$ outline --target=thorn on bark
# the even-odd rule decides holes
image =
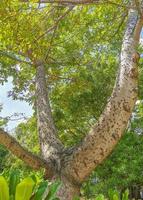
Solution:
[[[119,140],[119,135],[117,133],[113,133],[112,135],[113,139],[117,140],[118,138]]]
[[[140,58],[140,54],[137,52],[135,52],[132,56],[132,60],[133,62],[138,64]]]
[[[128,105],[124,103],[123,104],[123,108],[125,111],[130,113],[130,109],[129,105]]]
[[[134,79],[138,78],[138,70],[136,68],[132,68],[129,74],[129,76],[132,78],[136,78]]]

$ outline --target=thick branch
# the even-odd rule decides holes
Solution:
[[[128,18],[128,22],[126,28],[125,34],[123,39],[123,43],[121,53],[121,59],[120,68],[117,77],[116,83],[111,97],[104,111],[96,125],[93,127],[89,133],[84,139],[73,151],[70,156],[67,155],[69,162],[65,162],[66,157],[66,153],[63,159],[65,163],[64,169],[62,173],[68,176],[70,175],[73,180],[80,183],[90,174],[92,170],[102,162],[110,153],[118,142],[124,132],[133,109],[137,98],[138,76],[137,68],[138,64],[139,54],[135,51],[139,38],[143,21],[141,18],[137,23],[138,14],[136,10],[130,10]]]
[[[36,66],[36,99],[37,115],[38,127],[40,144],[42,153],[44,158],[46,159],[49,158],[54,159],[57,163],[58,161],[58,159],[57,154],[60,153],[63,147],[60,141],[57,137],[56,129],[54,123],[52,116],[49,99],[48,94],[48,90],[46,82],[45,74],[45,70],[43,65],[42,63]]]
[[[32,168],[36,170],[39,170],[41,168],[45,168],[47,173],[47,176],[50,177],[53,175],[53,170],[52,163],[49,163],[37,156],[33,154],[28,151],[17,142],[15,138],[10,135],[5,131],[2,129],[0,129],[0,144],[4,145],[8,150],[9,150],[16,156],[22,160],[28,165]]]
[[[38,2],[43,3],[51,3],[66,4],[70,4],[74,5],[83,4],[95,3],[95,4],[100,2],[104,2],[101,0],[41,0],[39,1],[37,0],[37,3],[40,3]],[[29,2],[29,0],[21,0],[24,2]]]
[[[46,3],[53,4],[66,5],[64,6],[68,5],[67,6],[71,5],[75,6],[76,5],[85,5],[94,4],[98,5],[105,4],[109,4],[121,7],[126,7],[124,8],[128,7],[129,8],[128,6],[114,2],[113,2],[109,0],[37,0],[37,3]],[[20,0],[23,2],[29,2],[29,0]]]

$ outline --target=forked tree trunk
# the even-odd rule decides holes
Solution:
[[[79,145],[72,149],[72,150],[69,154],[68,150],[63,156],[61,163],[61,170],[62,176],[66,178],[72,185],[68,184],[69,189],[64,186],[60,189],[64,191],[64,196],[60,196],[60,200],[72,200],[73,196],[79,192],[79,188],[81,183],[89,176],[92,170],[97,166],[108,156],[120,139],[126,127],[137,99],[138,91],[138,67],[139,55],[136,51],[136,48],[139,41],[139,38],[143,22],[142,23],[142,19],[138,20],[138,12],[135,10],[130,10],[128,16],[128,21],[127,23],[121,51],[120,66],[116,80],[115,86],[111,97],[106,107],[97,124],[93,127],[89,133],[83,140]]]
[[[61,187],[57,194],[58,197],[62,200],[72,200],[76,197],[79,197],[80,191],[80,189],[81,185],[74,184],[69,178],[67,180],[66,177],[61,177],[62,186]]]
[[[65,150],[62,151],[62,146],[59,140],[57,139],[55,127],[52,119],[47,89],[46,84],[44,66],[42,65],[37,66],[37,77],[36,81],[37,89],[37,111],[40,143],[42,152],[45,159],[52,159],[55,163],[56,168],[55,171],[56,175],[54,176],[61,178],[63,185],[58,193],[61,200],[72,200],[73,196],[79,195],[80,186],[84,180],[88,177],[92,170],[104,160],[110,153],[121,137],[127,125],[128,121],[130,117],[136,101],[138,92],[137,88],[138,78],[138,71],[137,67],[139,58],[136,51],[136,47],[141,29],[142,25],[142,21],[140,19],[138,22],[138,11],[131,9],[128,16],[128,21],[127,23],[121,51],[121,58],[120,66],[117,77],[114,89],[111,97],[105,109],[98,122],[87,135],[79,145],[71,149]],[[58,152],[61,152],[60,157]]]
[[[83,140],[76,146],[65,150],[57,135],[57,133],[52,116],[48,94],[46,80],[44,65],[42,62],[37,62],[36,67],[36,86],[37,116],[39,136],[41,150],[43,158],[40,158],[28,152],[23,147],[4,131],[0,128],[0,143],[4,145],[13,152],[13,153],[35,169],[39,169],[42,165],[46,169],[47,177],[52,177],[60,178],[63,184],[58,192],[58,195],[61,200],[72,200],[74,196],[79,195],[80,187],[83,182],[98,165],[108,156],[120,139],[127,125],[136,101],[138,93],[138,64],[139,56],[136,50],[137,45],[139,41],[139,38],[143,23],[143,18],[138,19],[140,14],[134,9],[130,9],[129,11],[127,23],[121,51],[120,61],[120,65],[114,89],[110,99],[104,111],[99,120]]]

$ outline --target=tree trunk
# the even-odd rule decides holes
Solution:
[[[64,177],[62,179],[61,177],[62,185],[60,189],[57,194],[58,197],[62,200],[71,200],[75,197],[79,197],[80,191],[80,185],[78,185],[74,184]]]
[[[52,177],[60,178],[63,183],[58,193],[61,200],[72,200],[73,197],[80,194],[80,187],[83,182],[90,174],[110,153],[118,142],[124,132],[136,101],[138,93],[138,65],[139,55],[136,51],[136,48],[139,41],[139,38],[143,23],[143,18],[138,19],[139,15],[135,8],[129,10],[128,21],[126,28],[121,51],[121,60],[115,86],[111,97],[104,111],[99,120],[83,140],[76,146],[65,150],[57,135],[57,133],[52,116],[48,94],[44,64],[38,61],[36,63],[36,96],[37,118],[39,138],[42,155],[44,159],[42,159],[29,153],[10,136],[2,130],[0,130],[0,143],[4,144],[9,149],[16,155],[37,170],[42,166],[47,170],[48,174],[47,178]]]
[[[57,137],[57,133],[52,116],[49,99],[48,95],[48,91],[45,75],[46,77],[44,66],[42,63],[38,62],[37,61],[38,65],[36,67],[36,100],[37,116],[37,120],[39,137],[40,145],[42,154],[45,160],[46,159],[52,159],[53,161],[58,163],[59,162],[58,153],[59,155],[61,151],[63,147],[63,146],[59,139]]]
[[[137,99],[138,91],[138,61],[139,57],[137,52],[136,54],[136,45],[135,38],[137,38],[136,34],[140,34],[142,25],[139,20],[138,24],[137,22],[138,14],[136,10],[129,10],[128,22],[126,28],[125,34],[123,39],[123,43],[121,51],[121,61],[119,70],[115,86],[111,97],[104,111],[96,125],[92,129],[79,145],[74,148],[72,153],[68,157],[68,162],[65,162],[63,173],[68,176],[70,175],[75,182],[79,183],[83,182],[95,168],[97,166],[109,155],[123,134],[128,122]],[[63,164],[64,166],[64,157],[63,159]],[[66,152],[65,157],[66,159]]]
[[[121,61],[119,70],[114,89],[111,97],[105,109],[98,122],[87,135],[80,144],[71,149],[63,150],[61,142],[57,138],[55,127],[52,118],[47,89],[46,84],[45,73],[43,64],[37,66],[36,90],[37,96],[37,115],[38,121],[39,135],[41,147],[42,152],[45,159],[51,159],[55,162],[56,170],[56,174],[55,176],[60,178],[63,184],[58,194],[61,200],[72,200],[74,196],[79,195],[80,187],[82,183],[89,175],[95,167],[101,163],[110,153],[121,137],[127,125],[127,123],[130,117],[135,104],[137,98],[138,70],[137,71],[139,57],[135,50],[137,45],[140,32],[141,32],[142,22],[140,19],[138,24],[138,11],[131,9],[128,16],[128,22],[126,28],[121,51]]]

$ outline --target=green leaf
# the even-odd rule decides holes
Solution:
[[[35,183],[36,184],[37,183],[37,179],[36,174],[35,176],[34,174],[30,176]]]
[[[122,195],[122,200],[128,200],[129,192],[128,188],[126,191],[125,189],[125,191]]]
[[[0,176],[0,200],[9,200],[9,190],[8,185],[4,177],[2,176]]]
[[[32,194],[32,193],[35,183],[32,178],[28,177],[29,178],[25,178],[22,182],[17,185],[16,190],[15,200],[29,200]]]
[[[113,200],[119,200],[119,198],[117,194],[114,194],[113,196]]]
[[[50,186],[48,196],[47,194],[46,200],[52,200],[57,196],[55,196],[58,189],[60,185],[60,182],[56,182],[54,183]]]
[[[42,200],[43,195],[48,185],[48,183],[49,182],[45,181],[41,183],[40,184],[37,190],[37,191],[34,196],[33,200]]]
[[[73,198],[73,200],[80,200],[80,198],[76,196],[76,197]]]
[[[119,195],[118,191],[111,189],[109,189],[108,194],[110,200],[119,200]]]
[[[96,198],[95,200],[105,200],[104,195],[100,194],[99,194]]]
[[[15,198],[12,194],[10,197],[10,200],[15,200]]]
[[[9,193],[11,198],[13,198],[11,196],[13,196],[14,198],[17,184],[21,181],[20,180],[19,171],[15,170],[13,170],[10,175],[9,186]]]

